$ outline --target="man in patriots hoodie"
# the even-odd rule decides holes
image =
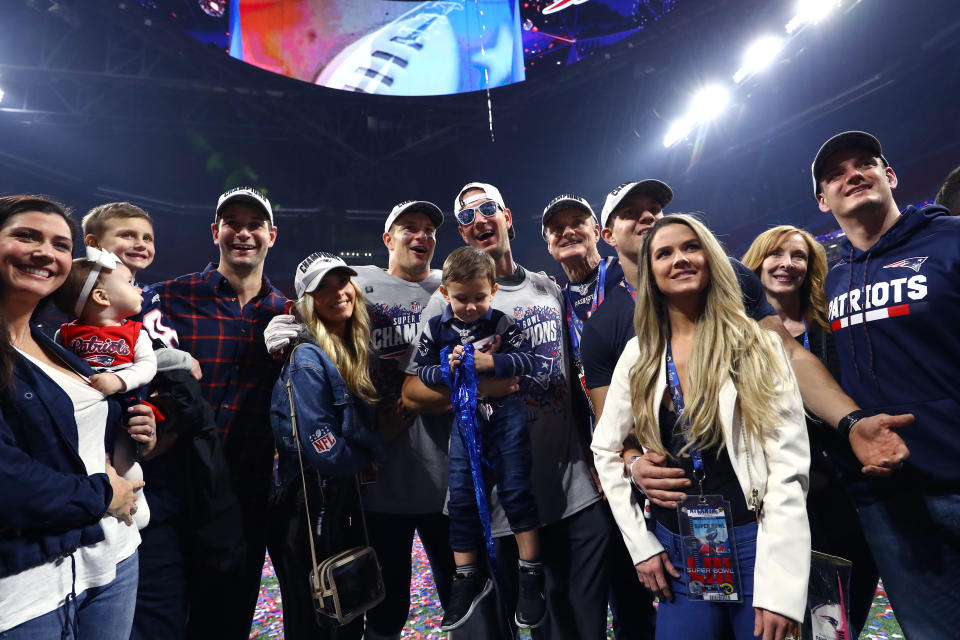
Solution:
[[[863,408],[842,418],[837,430],[849,437],[863,415],[892,414],[887,427],[889,437],[903,440],[884,474],[852,476],[860,518],[896,616],[908,638],[953,638],[960,623],[960,583],[954,574],[960,563],[960,397],[956,382],[960,369],[960,334],[955,330],[960,316],[960,221],[939,205],[898,209],[892,193],[899,183],[875,136],[852,130],[830,138],[818,151],[812,166],[815,196],[822,211],[832,213],[847,237],[841,241],[843,257],[828,273],[826,288],[830,319],[842,365],[842,388]]]

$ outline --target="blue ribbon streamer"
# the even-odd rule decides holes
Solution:
[[[474,363],[474,348],[472,344],[463,345],[463,355],[460,363],[451,376],[449,356],[453,349],[449,346],[442,348],[440,362],[443,379],[451,389],[451,402],[461,440],[468,453],[479,516],[488,553],[490,564],[494,579],[499,590],[500,583],[483,474],[482,438],[477,420],[477,386],[478,378]]]

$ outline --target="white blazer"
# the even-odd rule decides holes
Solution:
[[[811,545],[805,498],[807,489],[810,457],[803,406],[796,381],[780,341],[776,339],[782,361],[778,364],[785,369],[787,382],[778,392],[780,424],[763,443],[753,441],[747,444],[733,382],[728,376],[721,387],[719,416],[730,461],[748,503],[755,488],[763,504],[758,530],[753,605],[801,621],[806,607]],[[591,446],[602,486],[635,565],[664,550],[654,534],[646,529],[642,503],[635,498],[621,455],[624,441],[634,430],[634,418],[631,405],[629,374],[639,355],[638,339],[634,337],[627,344],[616,366],[600,419],[595,429]],[[667,385],[664,349],[655,393],[655,406],[659,407]]]

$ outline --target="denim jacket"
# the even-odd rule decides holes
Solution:
[[[78,548],[105,539],[100,523],[112,499],[112,490],[106,473],[88,474],[78,452],[78,434],[72,401],[65,391],[28,359],[18,354],[13,363],[14,381],[10,396],[3,404],[3,413],[0,422],[0,577],[5,577],[68,555]],[[94,374],[88,364],[56,344],[34,327],[31,334],[48,352],[55,353],[75,371],[88,376]],[[105,440],[110,440],[120,418],[119,406],[110,401]]]
[[[316,471],[325,476],[351,476],[363,470],[373,461],[383,458],[383,445],[379,436],[370,429],[370,410],[366,402],[352,394],[331,359],[317,345],[307,342],[294,347],[274,387],[271,404],[271,424],[279,457],[278,463],[281,486],[299,479],[300,469],[291,416],[295,414],[304,471]]]

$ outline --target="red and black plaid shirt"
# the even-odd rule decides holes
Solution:
[[[152,289],[159,293],[161,309],[168,316],[179,336],[179,348],[189,352],[200,362],[203,376],[200,382],[207,400],[213,408],[222,443],[234,438],[272,441],[269,420],[270,398],[282,364],[268,355],[263,338],[264,328],[275,315],[283,313],[287,299],[265,277],[261,291],[240,309],[235,291],[212,262],[202,271],[152,285]]]

